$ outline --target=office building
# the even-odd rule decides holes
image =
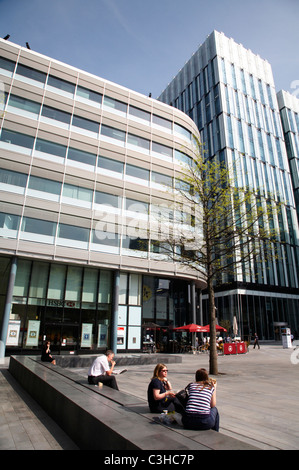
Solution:
[[[295,204],[295,197],[298,204],[298,105],[289,107],[285,104],[279,107],[271,67],[269,63],[221,33],[214,31],[190,58],[161,94],[159,100],[183,111],[193,119],[197,125],[208,156],[236,165],[237,170],[235,176],[236,185],[246,185],[257,190],[263,197],[274,196],[276,201],[282,203],[282,212],[277,223],[280,241],[274,248],[277,254],[277,259],[269,262],[264,261],[262,267],[252,266],[251,272],[244,270],[233,277],[224,277],[216,288],[217,319],[232,328],[234,320],[237,320],[239,334],[245,337],[258,333],[260,339],[276,339],[280,337],[281,327],[289,326],[294,334],[299,331],[298,248],[298,223]],[[281,107],[284,127],[283,131],[280,114]],[[287,155],[286,143],[292,154]]]
[[[283,128],[290,171],[291,175],[292,185],[294,195],[298,221],[299,221],[299,102],[298,98],[294,95],[284,91],[279,91],[277,95]]]
[[[6,353],[40,351],[45,339],[50,340],[53,354],[95,352],[111,347],[118,351],[142,351],[144,337],[155,336],[160,350],[167,350],[170,327],[190,322],[194,318],[196,290],[206,285],[197,274],[168,259],[159,240],[159,225],[162,211],[164,228],[168,219],[168,229],[175,221],[171,202],[177,198],[183,162],[191,158],[191,136],[198,133],[195,123],[183,112],[160,102],[5,40],[0,40],[1,127],[0,142],[0,318],[2,322],[2,347],[6,337]],[[182,209],[181,225],[192,226],[191,215]],[[160,342],[162,334],[166,341]]]

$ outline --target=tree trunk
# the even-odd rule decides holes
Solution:
[[[215,303],[215,298],[213,285],[213,281],[209,278],[208,283],[209,309],[210,327],[210,349],[209,364],[210,370],[209,368],[209,373],[213,375],[218,375],[218,360],[216,340],[216,326]]]

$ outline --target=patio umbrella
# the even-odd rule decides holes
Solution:
[[[193,324],[184,325],[180,327],[173,328],[173,330],[178,331],[196,332],[205,332],[204,327],[203,327],[199,325],[195,324],[191,323]]]
[[[216,324],[216,331],[221,331],[225,332],[227,331],[224,327],[220,327],[222,326]],[[210,332],[210,325],[207,325],[201,328],[204,328],[204,330],[201,330],[205,332]]]
[[[195,347],[195,333],[205,331],[202,326],[195,324],[191,323],[193,324],[184,325],[180,327],[174,328],[173,329],[173,330],[178,331],[182,331],[191,332],[192,334],[192,346]]]

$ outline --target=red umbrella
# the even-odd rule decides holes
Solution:
[[[201,332],[205,331],[204,328],[204,327],[192,323],[192,324],[181,326],[182,327],[173,328],[173,330],[177,331],[177,330],[181,331],[196,332]]]
[[[216,324],[216,331],[220,331],[227,332],[227,331],[224,327],[220,327],[222,326]],[[200,331],[210,332],[210,325],[205,325],[207,326],[201,327],[205,329]]]

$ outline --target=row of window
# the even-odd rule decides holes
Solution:
[[[267,162],[282,169],[287,169],[287,161],[284,159],[283,144],[281,140],[262,130],[235,118],[236,117],[224,114],[225,127],[226,133],[226,141],[225,146],[237,150],[242,153],[246,153],[253,157],[259,157],[262,161]]]
[[[299,114],[294,111],[286,107],[281,110],[282,124],[283,122],[284,132],[286,133],[290,131],[294,133],[295,134],[299,135]]]
[[[145,151],[149,154],[151,151],[163,157],[166,157],[172,160],[174,155],[175,159],[180,162],[190,164],[192,159],[184,153],[180,151],[156,142],[151,142],[148,140],[132,134],[121,131],[115,128],[101,124],[101,135],[110,138],[116,143],[120,142],[124,145],[128,144],[139,148],[137,149]],[[0,140],[9,143],[30,149],[33,149],[35,138],[32,136],[26,134],[13,131],[3,128],[1,134]],[[38,138],[35,149],[39,151],[64,158],[66,157],[67,146]],[[68,158],[84,163],[95,166],[97,154],[89,152],[85,152],[73,148],[68,151]]]
[[[125,164],[122,162],[99,155],[57,143],[36,137],[36,139],[32,136],[3,128],[0,137],[0,141],[20,147],[31,150],[35,149],[35,155],[41,154],[52,157],[67,158],[67,160],[77,162],[115,172],[120,175],[124,174],[141,179],[145,181],[152,181],[168,187],[173,187],[173,178],[158,172],[148,170],[135,165]],[[191,161],[190,157],[176,149],[174,152],[174,158],[177,163],[190,165]]]
[[[87,249],[90,242],[91,244],[91,250],[96,249],[93,245],[99,245],[98,251],[101,251],[100,245],[120,249],[120,243],[122,248],[138,251],[158,253],[165,253],[170,250],[166,242],[152,239],[142,238],[134,233],[138,230],[133,227],[128,227],[126,234],[121,235],[117,233],[101,230],[106,224],[99,224],[99,228],[91,229],[62,223],[58,223],[24,216],[21,223],[21,217],[14,214],[0,212],[0,237],[9,238],[17,238],[20,229],[20,238],[37,242],[50,244],[54,244],[56,239],[57,244]],[[103,250],[109,252],[109,249]]]
[[[69,198],[76,199],[90,203],[109,205],[120,209],[122,205],[121,197],[113,194],[86,188],[82,186],[63,183],[49,179],[30,175],[29,180],[27,174],[0,168],[0,182],[7,185],[20,187],[25,189],[28,182],[28,190],[32,190],[53,195],[54,199],[58,201],[60,196]],[[153,171],[151,173],[151,181],[172,188],[172,178]],[[143,178],[142,170],[132,165],[126,164],[126,175],[141,178]],[[130,210],[129,206],[138,204],[141,206],[150,206],[146,203],[126,198],[125,209]],[[175,189],[180,190],[191,190],[186,183],[178,179],[175,179]],[[148,213],[148,208],[145,212]],[[148,176],[146,173],[144,176]]]
[[[179,134],[190,140],[192,134],[185,128],[178,124],[154,114],[123,102],[81,86],[72,83],[49,74],[44,73],[19,63],[16,70],[16,74],[22,77],[33,80],[65,93],[74,97],[82,98],[91,102],[99,106],[103,105],[120,113],[128,114],[134,118],[140,119],[146,123],[160,126],[168,130]],[[26,100],[20,97],[14,96],[12,102],[8,103],[13,106],[24,106],[27,111],[35,113],[39,113],[40,104],[30,100]],[[0,68],[13,73],[15,67],[15,63],[0,56]],[[61,112],[57,110],[54,118],[63,122],[68,122],[70,119],[69,113]],[[90,121],[89,128],[96,128],[97,123]],[[44,112],[53,115],[54,112],[48,109]],[[87,125],[86,120],[82,120],[84,124]],[[78,117],[75,118],[78,122]]]
[[[18,298],[23,297],[28,297],[32,302],[34,298],[37,299],[50,299],[74,301],[107,303],[111,302],[112,276],[112,272],[104,270],[99,270],[92,268],[86,268],[56,264],[52,264],[44,262],[18,259],[18,264],[15,283],[13,292],[13,296]]]
[[[221,82],[236,91],[241,91],[245,96],[250,96],[255,100],[260,101],[264,106],[268,106],[273,110],[277,109],[276,102],[276,95],[274,90],[270,85],[265,83],[261,80],[250,74],[234,64],[222,58],[215,57],[193,80],[174,101],[173,104],[176,108],[180,109],[187,113],[191,110],[196,103],[203,99],[216,86],[215,69],[219,71],[219,78]]]
[[[13,293],[14,298],[28,297],[28,303],[32,303],[42,299],[60,300],[59,306],[69,306],[63,301],[82,302],[82,308],[95,308],[96,303],[107,304],[111,302],[113,276],[113,272],[109,270],[60,264],[19,259]],[[140,305],[142,300],[142,280],[140,274],[130,273],[120,273],[119,304]]]

